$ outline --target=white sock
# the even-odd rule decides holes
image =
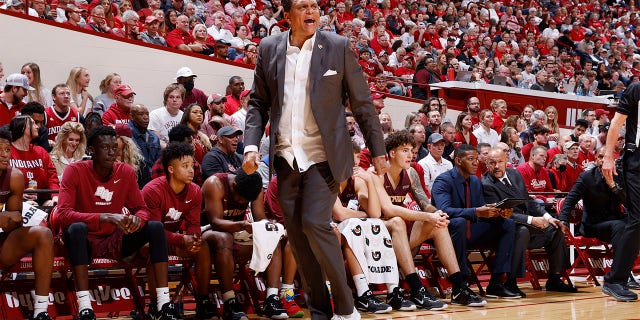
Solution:
[[[223,302],[225,302],[231,299],[235,298],[235,292],[232,290],[226,291],[228,292],[223,293]]]
[[[163,305],[166,303],[170,302],[169,288],[167,287],[164,287],[160,288],[156,288],[157,308],[157,310],[161,310]]]
[[[387,284],[388,291],[389,293],[393,292],[393,291],[397,286],[398,288],[398,284],[396,283],[387,283],[386,286]]]
[[[360,297],[366,292],[369,290],[368,283],[365,275],[363,274],[357,274],[352,277],[356,288],[358,298],[359,297]]]
[[[269,296],[274,295],[278,296],[278,288],[270,288],[268,287],[266,291],[266,297],[271,297]]]
[[[47,296],[34,295],[34,311],[33,313],[34,317],[35,317],[42,312],[46,312],[48,307],[49,297]]]
[[[285,296],[289,295],[291,299],[293,298],[295,294],[294,291],[295,289],[294,284],[286,284],[282,283],[281,286],[280,292],[280,296],[281,298],[285,298]]]
[[[79,308],[79,312],[85,309],[92,309],[90,296],[90,292],[88,290],[84,290],[82,291],[77,291],[77,296]]]

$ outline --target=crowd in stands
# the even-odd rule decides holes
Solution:
[[[606,90],[622,90],[640,77],[635,41],[637,15],[633,4],[592,1],[585,3],[543,1],[494,3],[469,1],[428,3],[424,1],[370,3],[322,1],[323,29],[348,36],[365,75],[370,80],[373,104],[378,112],[391,168],[382,178],[367,173],[372,161],[353,115],[347,112],[344,119],[361,169],[341,185],[334,211],[337,232],[351,232],[344,225],[368,216],[373,229],[385,228],[391,237],[379,245],[392,246],[396,272],[402,272],[410,290],[405,294],[394,277],[381,279],[389,288],[385,303],[371,293],[367,284],[373,283],[360,257],[365,250],[351,238],[343,238],[344,253],[356,288],[356,305],[360,310],[381,313],[393,310],[445,309],[447,304],[431,295],[417,277],[411,256],[424,240],[432,239],[453,284],[452,304],[481,307],[487,303],[468,288],[466,250],[479,244],[496,246],[496,264],[492,267],[487,297],[526,298],[516,282],[523,274],[524,249],[535,245],[544,246],[553,258],[546,290],[575,293],[575,288],[561,280],[560,274],[565,268],[564,243],[559,234],[566,231],[563,221],[545,208],[556,200],[552,193],[569,192],[583,173],[599,169],[595,153],[606,143],[610,111],[585,109],[569,136],[560,133],[557,109],[550,105],[541,111],[527,105],[519,115],[510,110],[508,101],[498,99],[485,106],[473,96],[456,119],[447,118],[447,100],[429,96],[429,83],[454,80],[458,71],[472,71],[471,80],[492,83],[497,75],[505,78],[503,84],[528,89],[590,95]],[[86,279],[87,252],[101,252],[116,259],[129,259],[140,246],[149,241],[150,277],[155,291],[149,312],[178,317],[166,294],[166,252],[195,258],[198,281],[197,316],[213,315],[208,282],[212,262],[220,278],[224,304],[224,320],[246,318],[236,298],[231,281],[236,243],[249,241],[260,221],[272,223],[259,230],[282,231],[275,179],[269,175],[268,141],[259,149],[264,157],[258,174],[248,175],[241,170],[243,149],[242,136],[250,94],[240,76],[230,76],[226,93],[206,93],[196,86],[197,73],[187,67],[177,70],[175,81],[163,88],[163,107],[152,110],[136,102],[135,88],[114,71],[99,82],[99,95],[93,95],[89,68],[73,67],[66,81],[46,89],[37,63],[27,63],[6,78],[0,64],[0,76],[4,84],[0,98],[0,123],[9,133],[0,136],[0,145],[10,147],[9,165],[22,173],[20,194],[24,201],[38,206],[59,205],[58,218],[52,232],[62,235],[70,249],[81,319],[92,319]],[[254,64],[260,39],[279,28],[285,30],[280,1],[251,3],[208,1],[135,1],[70,4],[63,0],[54,5],[37,0],[30,3],[37,16],[79,27],[209,55]],[[295,262],[285,240],[275,239],[269,261],[259,261],[268,283],[264,314],[275,319],[303,315],[294,299]],[[393,128],[390,115],[383,112],[386,94],[410,95],[426,101],[420,109],[407,114],[404,128]],[[512,209],[498,209],[489,204],[504,195],[497,184],[516,185],[521,198],[534,194],[537,202]],[[514,221],[524,222],[550,233],[547,241],[538,241]],[[6,10],[27,10],[22,0],[6,0]],[[26,189],[60,189],[59,195],[22,193]],[[75,196],[75,191],[96,189],[94,200]],[[623,151],[625,136],[621,133],[614,148],[619,155]],[[102,204],[114,213],[96,214]],[[110,250],[122,243],[132,244],[125,250]],[[127,190],[115,188],[122,178]],[[265,256],[253,253],[252,263]],[[249,209],[255,222],[244,218]],[[241,256],[252,255],[246,245]],[[125,205],[132,213],[119,213]],[[164,234],[167,242],[157,241]]]
[[[635,3],[618,0],[577,0],[435,1],[419,0],[347,1],[319,0],[322,14],[320,29],[348,37],[372,90],[423,99],[429,96],[429,84],[452,80],[475,81],[521,88],[578,95],[620,94],[625,87],[640,78],[640,30],[637,26],[640,21]],[[87,1],[83,0],[6,0],[2,8],[54,21],[68,26],[202,54],[251,66],[255,66],[260,40],[270,34],[287,30],[281,0],[231,0],[227,2],[192,0]]]

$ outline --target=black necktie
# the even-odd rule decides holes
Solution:
[[[509,181],[508,178],[505,177],[502,179],[502,183],[506,185],[507,187],[511,187],[512,186]]]

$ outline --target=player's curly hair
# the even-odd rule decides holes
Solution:
[[[246,174],[243,169],[239,169],[236,173],[235,178],[235,182],[236,186],[235,191],[246,200],[252,201],[256,199],[262,190],[262,179],[260,175],[256,172],[252,174]]]
[[[171,161],[176,159],[180,159],[185,156],[189,156],[194,157],[194,148],[187,143],[183,142],[174,142],[169,144],[166,148],[162,150],[161,161],[163,165],[163,169],[166,177],[169,173],[168,168]]]
[[[406,130],[401,130],[389,134],[385,140],[385,148],[388,155],[392,149],[393,150],[403,145],[409,144],[413,147],[417,146],[413,136]]]

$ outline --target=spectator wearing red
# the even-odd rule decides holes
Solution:
[[[180,109],[183,110],[189,105],[195,103],[199,105],[203,108],[206,108],[207,104],[207,95],[201,90],[195,87],[194,81],[197,76],[189,67],[183,67],[177,70],[176,77],[176,83],[183,85],[186,91]]]
[[[564,144],[564,152],[567,157],[567,165],[566,169],[567,175],[567,182],[570,186],[574,186],[573,185],[583,171],[583,167],[579,164],[578,160],[579,148],[579,143],[574,141],[569,141]]]
[[[244,81],[241,76],[232,76],[229,80],[229,86],[230,94],[226,96],[225,108],[224,112],[228,115],[232,115],[239,110],[241,103],[240,98],[240,94],[245,90],[245,86]]]
[[[117,123],[127,124],[131,118],[130,111],[133,104],[136,93],[132,89],[128,84],[121,84],[116,88],[114,92],[115,98],[115,103],[103,114],[102,121],[104,125],[116,126],[114,125]]]
[[[58,134],[62,128],[62,125],[67,122],[78,122],[79,118],[78,111],[71,107],[71,95],[69,87],[65,84],[58,84],[52,89],[53,105],[45,109],[46,121],[48,129],[48,140],[55,141]]]
[[[535,146],[531,151],[531,155],[528,162],[520,165],[516,168],[523,178],[527,191],[531,193],[536,192],[553,192],[551,182],[547,170],[545,166],[547,154],[547,149],[543,146]],[[543,195],[539,195],[535,197],[545,202],[549,202],[553,200],[553,198],[549,198]]]
[[[29,79],[23,74],[16,73],[8,76],[5,81],[4,91],[0,95],[0,126],[3,126],[9,123],[15,116],[20,114],[20,111],[25,104],[22,99],[27,96],[28,91],[33,91],[36,89],[29,85]],[[3,68],[0,64],[0,70]]]
[[[568,135],[563,135],[561,136],[560,136],[555,147],[548,149],[547,154],[548,154],[547,161],[547,166],[549,166],[549,164],[555,155],[560,154],[565,154],[564,150],[564,146],[566,142],[571,141],[571,137]]]
[[[495,99],[491,101],[491,106],[493,110],[494,119],[493,123],[491,127],[493,129],[497,132],[502,132],[502,128],[507,117],[508,108],[505,100],[501,99]]]
[[[105,33],[109,33],[113,30],[108,24],[106,18],[105,12],[105,8],[101,5],[97,5],[92,9],[90,19],[85,25],[84,29],[91,30],[98,32]]]
[[[174,48],[185,51],[194,52],[201,52],[203,49],[202,45],[198,43],[195,43],[195,39],[194,39],[189,31],[189,18],[185,15],[180,15],[176,21],[176,28],[167,34],[166,41],[169,47]]]
[[[82,20],[82,16],[80,14],[83,10],[79,8],[72,4],[68,4],[66,8],[65,13],[66,21],[62,24],[64,24],[68,26],[80,28],[82,27],[80,24]]]
[[[140,34],[139,17],[135,11],[131,10],[127,10],[122,14],[122,18],[123,28],[116,28],[112,30],[112,33],[118,36],[122,37],[126,39],[137,40],[141,40]]]
[[[592,139],[593,137],[587,134],[584,134],[579,137],[579,142],[578,158],[577,163],[585,170],[589,170],[593,165],[594,167],[596,159],[594,153],[591,151],[593,143]]]
[[[536,146],[543,146],[548,149],[548,137],[549,129],[543,126],[536,126],[532,128],[533,137],[533,141],[527,144],[522,147],[522,152],[524,159],[530,159],[532,149]],[[546,161],[545,164],[546,166]]]
[[[551,159],[548,172],[553,189],[562,192],[569,192],[573,186],[568,184],[568,176],[566,171],[567,165],[567,159],[566,155],[562,154],[557,154]]]
[[[360,50],[360,57],[357,63],[361,66],[362,70],[369,78],[368,80],[375,78],[379,74],[383,72],[383,68],[379,61],[371,57],[371,52],[368,50]]]
[[[405,80],[406,81],[411,81],[412,78],[415,73],[414,61],[412,56],[405,56],[402,61],[402,62],[401,66],[397,68],[394,72],[394,76],[399,77]]]

